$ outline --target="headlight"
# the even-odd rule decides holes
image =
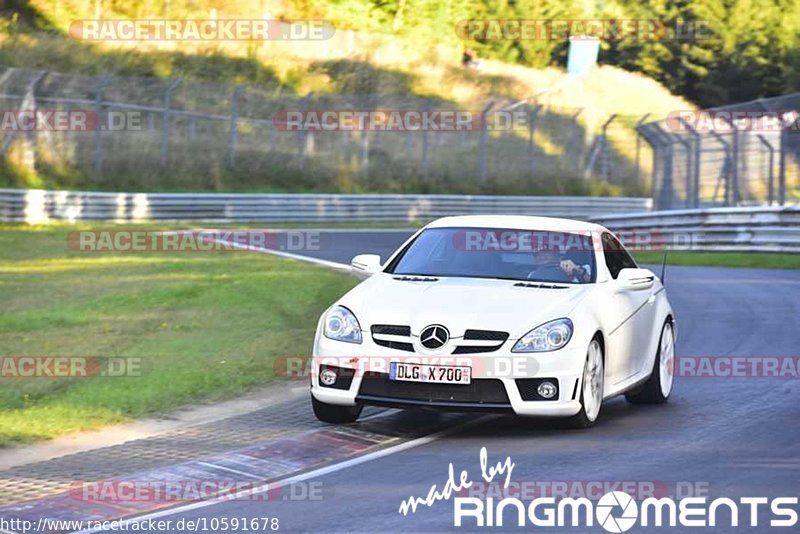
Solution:
[[[337,306],[329,311],[325,319],[324,328],[324,336],[338,341],[360,344],[362,339],[360,326],[356,318],[351,311],[341,306]]]
[[[573,324],[569,319],[563,318],[548,322],[535,328],[519,339],[512,349],[512,352],[544,352],[557,350],[565,346],[571,338],[573,331]]]

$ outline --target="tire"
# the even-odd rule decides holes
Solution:
[[[363,405],[359,403],[354,406],[342,406],[329,404],[319,401],[311,395],[313,411],[317,419],[323,422],[334,424],[343,424],[355,422],[358,418],[362,410]]]
[[[598,338],[594,338],[589,345],[581,383],[581,392],[580,399],[581,409],[577,414],[565,420],[569,428],[588,428],[594,425],[599,417],[604,391],[604,359],[602,346]]]
[[[674,328],[671,322],[667,321],[662,328],[653,369],[649,378],[642,386],[633,392],[625,393],[626,400],[633,404],[658,404],[667,402],[672,390],[674,379]]]

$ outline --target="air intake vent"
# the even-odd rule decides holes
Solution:
[[[397,281],[421,282],[435,282],[439,280],[438,278],[431,278],[411,276],[397,276],[392,278]]]
[[[505,342],[509,336],[508,332],[485,330],[470,329],[465,332],[462,344],[457,346],[452,354],[487,353],[497,351]]]
[[[568,289],[568,286],[559,285],[536,282],[520,282],[514,284],[514,288],[515,287],[537,288],[542,289]]]
[[[401,325],[372,325],[371,330],[373,340],[377,345],[397,350],[409,352],[413,352],[414,350],[411,340],[411,332],[409,326]]]

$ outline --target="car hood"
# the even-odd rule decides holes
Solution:
[[[390,274],[377,273],[350,291],[339,302],[355,314],[364,330],[375,324],[408,325],[415,336],[425,327],[432,324],[441,324],[449,329],[452,337],[461,337],[466,329],[498,330],[508,332],[511,338],[520,337],[533,328],[547,321],[567,316],[593,288],[594,284],[562,284],[563,289],[552,289],[529,287],[515,287],[515,281],[507,280],[444,277],[432,282],[407,281],[397,280]]]

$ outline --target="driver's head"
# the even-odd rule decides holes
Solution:
[[[550,247],[546,247],[534,252],[534,262],[537,266],[557,264],[561,261],[561,252],[559,247],[552,246]]]

